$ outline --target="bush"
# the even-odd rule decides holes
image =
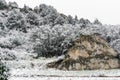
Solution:
[[[9,80],[7,79],[8,77],[8,73],[9,69],[0,61],[0,80]]]
[[[14,30],[11,30],[6,33],[3,32],[5,31],[0,31],[2,35],[3,34],[2,36],[1,34],[0,40],[1,38],[0,42],[0,46],[1,48],[5,48],[12,49],[25,43],[27,38],[25,34],[22,32]]]
[[[6,26],[8,29],[14,29],[20,31],[27,32],[26,27],[26,22],[24,16],[20,11],[15,9],[15,10],[10,11],[8,17],[7,21]]]
[[[57,25],[53,27],[47,25],[45,26],[41,26],[37,29],[32,31],[35,31],[31,33],[33,33],[31,37],[32,39],[32,43],[34,43],[34,44],[33,48],[35,53],[38,53],[38,56],[42,56],[46,57],[57,56],[64,54],[64,53],[66,50],[71,45],[72,39],[77,33],[76,29],[77,30],[79,31],[79,29],[80,28],[69,25],[65,25],[63,26]]]
[[[0,60],[15,60],[16,58],[16,53],[14,51],[7,49],[0,48]]]
[[[26,17],[27,23],[29,23],[31,25],[39,26],[39,16],[33,12],[29,12]]]

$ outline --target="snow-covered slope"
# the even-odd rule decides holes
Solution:
[[[48,63],[52,61],[57,60],[57,58],[41,58],[37,59],[32,59],[26,60],[28,59],[21,60],[7,61],[3,61],[7,64],[6,65],[10,67],[10,71],[11,77],[10,75],[9,80],[81,80],[79,79],[86,80],[92,80],[90,79],[95,80],[97,78],[99,77],[97,76],[112,76],[112,77],[117,79],[114,80],[119,80],[119,78],[117,77],[113,77],[114,76],[120,76],[120,71],[119,69],[109,70],[95,70],[87,71],[89,70],[77,71],[65,71],[47,68],[46,69],[46,65],[45,67],[46,63]],[[105,77],[98,79],[101,80]],[[107,77],[110,78],[111,78],[111,77]]]

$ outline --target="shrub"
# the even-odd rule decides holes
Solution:
[[[27,22],[31,25],[39,26],[39,16],[33,12],[29,12],[26,17]]]
[[[15,60],[16,58],[15,52],[11,50],[7,49],[0,48],[0,60]]]
[[[34,44],[33,48],[35,53],[38,53],[38,56],[50,57],[51,56],[58,56],[64,54],[64,53],[68,48],[71,44],[73,36],[75,36],[77,33],[76,29],[77,30],[79,31],[79,28],[77,27],[75,27],[71,25],[65,25],[63,26],[57,25],[53,27],[47,25],[45,26],[40,26],[38,29],[34,30],[34,31],[31,37],[32,39],[32,41]]]
[[[25,43],[27,37],[26,36],[23,32],[18,31],[14,30],[12,30],[8,31],[8,32],[3,34],[4,36],[1,35],[0,40],[1,38],[0,42],[0,46],[1,48],[5,48],[12,49]],[[2,32],[0,31],[2,33],[5,31]]]
[[[0,80],[8,80],[8,73],[9,69],[0,61]]]
[[[15,10],[10,11],[8,17],[7,21],[6,26],[8,29],[14,29],[20,31],[27,32],[26,27],[26,22],[24,16],[20,11],[15,9]]]

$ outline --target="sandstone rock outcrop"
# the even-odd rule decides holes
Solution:
[[[68,50],[67,54],[66,54],[64,59],[61,59],[57,61],[53,62],[47,64],[47,67],[60,69],[63,70],[86,70],[103,69],[111,69],[120,68],[120,61],[117,57],[118,55],[116,51],[108,45],[108,43],[101,37],[97,34],[94,34],[90,35],[81,35],[80,38],[74,41],[74,45]]]

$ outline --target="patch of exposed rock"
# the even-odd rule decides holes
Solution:
[[[112,48],[111,48],[105,40],[97,34],[92,34],[94,35],[81,35],[80,38],[74,41],[74,45],[68,50],[67,54],[66,54],[64,59],[61,59],[57,61],[53,62],[47,64],[47,67],[60,69],[63,70],[86,70],[103,69],[111,69],[120,68],[120,58],[119,60],[117,52]]]

